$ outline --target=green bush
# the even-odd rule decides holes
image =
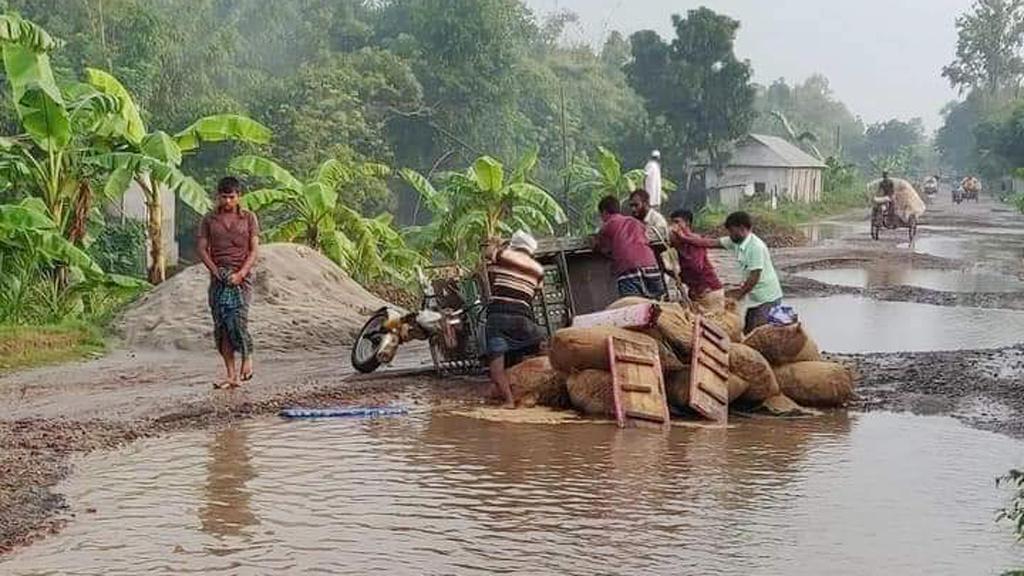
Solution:
[[[146,272],[146,232],[145,225],[140,221],[129,219],[122,222],[108,222],[102,229],[89,248],[90,257],[107,273],[140,278],[145,278]]]

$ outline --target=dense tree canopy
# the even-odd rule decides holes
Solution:
[[[182,167],[209,187],[233,155],[263,153],[304,175],[328,160],[408,167],[429,175],[467,165],[485,153],[508,165],[535,148],[539,159],[532,178],[564,203],[575,183],[569,166],[592,163],[600,145],[616,153],[626,170],[640,167],[652,148],[662,149],[666,171],[683,181],[683,167],[701,159],[724,164],[732,141],[752,129],[787,136],[784,119],[803,145],[812,144],[823,156],[838,155],[867,167],[871,153],[865,149],[865,127],[831,92],[827,80],[819,75],[789,86],[782,80],[763,88],[751,84],[751,67],[733,53],[739,22],[703,7],[672,18],[675,36],[666,40],[650,30],[627,37],[611,31],[600,48],[566,43],[561,31],[576,18],[566,11],[540,17],[518,0],[341,0],[326,2],[319,0],[193,0],[185,11],[176,0],[7,0],[10,7],[50,30],[64,44],[54,55],[54,68],[60,77],[80,77],[87,67],[101,67],[119,79],[133,96],[147,125],[181,127],[202,116],[228,113],[246,115],[270,128],[275,136],[268,146],[226,144],[208,147],[185,159]],[[346,204],[371,217],[386,209],[410,224],[420,200],[412,189],[395,179],[353,181],[340,190]],[[15,116],[9,108],[0,108],[0,119],[11,125]]]
[[[671,143],[685,158],[704,157],[714,166],[723,166],[727,160],[729,143],[747,133],[755,116],[754,107],[755,90],[750,81],[752,72],[749,63],[738,60],[734,53],[734,41],[740,22],[702,7],[688,12],[687,17],[673,16],[676,38],[667,44],[655,31],[640,31],[631,36],[633,59],[626,67],[630,84],[646,101],[648,110],[653,117],[663,119],[670,127],[674,139]]]

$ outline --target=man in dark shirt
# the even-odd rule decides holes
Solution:
[[[692,234],[693,213],[686,209],[679,209],[671,212],[671,242],[678,255],[680,273],[680,279],[687,287],[690,300],[703,312],[712,312],[724,308],[724,289],[708,256],[707,248],[679,241],[678,236]]]
[[[598,206],[603,224],[596,238],[596,247],[598,251],[610,257],[612,261],[612,272],[616,277],[619,296],[642,296],[654,299],[661,299],[666,291],[662,273],[648,239],[646,225],[638,219],[621,214],[619,201],[613,196],[607,196],[601,200]]]
[[[242,209],[240,203],[243,187],[235,177],[224,177],[217,185],[217,204],[213,211],[205,216],[200,225],[198,239],[198,252],[211,276],[208,298],[214,322],[214,339],[225,365],[227,378],[215,385],[216,388],[237,387],[241,381],[248,381],[253,377],[252,340],[248,330],[248,312],[252,290],[251,271],[256,262],[260,233],[258,221],[254,213]],[[241,366],[236,372],[236,355],[240,356]]]

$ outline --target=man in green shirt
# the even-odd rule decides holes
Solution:
[[[774,306],[781,303],[783,295],[777,273],[773,265],[770,253],[764,242],[752,232],[753,226],[752,218],[746,212],[735,212],[726,217],[725,226],[729,235],[718,239],[704,238],[691,233],[686,233],[677,229],[672,230],[676,241],[703,247],[727,249],[735,255],[746,279],[741,286],[726,291],[726,296],[738,301],[746,297],[748,301],[744,332],[748,333],[760,326],[768,323],[769,313]]]

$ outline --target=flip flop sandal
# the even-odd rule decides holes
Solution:
[[[254,370],[247,373],[249,374],[242,375],[241,380],[244,381],[249,381],[253,379],[254,375]]]

